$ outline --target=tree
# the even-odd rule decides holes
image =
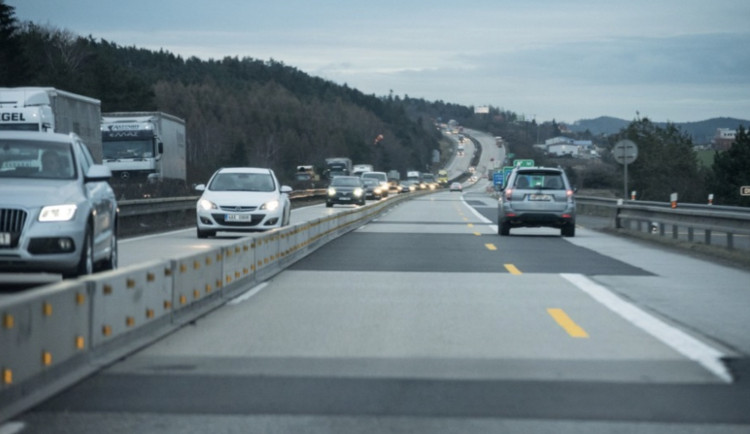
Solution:
[[[4,0],[0,0],[0,86],[18,86],[24,84],[28,78],[28,70],[27,59],[24,54],[19,35],[19,27],[16,19],[14,13],[15,8],[5,4]]]
[[[740,125],[733,145],[726,151],[716,154],[712,167],[713,175],[711,185],[714,195],[715,203],[727,205],[750,206],[750,197],[740,195],[740,187],[750,185],[750,133]]]
[[[672,193],[677,193],[680,201],[697,203],[705,201],[706,193],[703,174],[699,169],[699,165],[691,138],[671,123],[662,129],[646,118],[634,121],[613,138],[615,142],[624,139],[632,140],[638,147],[638,156],[636,161],[628,166],[629,188],[637,191],[639,199],[668,202]]]

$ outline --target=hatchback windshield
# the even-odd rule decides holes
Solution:
[[[213,191],[246,191],[271,192],[275,190],[275,186],[272,176],[268,173],[235,173],[230,172],[217,174],[211,182],[209,189]]]

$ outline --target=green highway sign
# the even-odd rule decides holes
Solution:
[[[513,161],[513,166],[516,167],[534,167],[534,160],[528,159],[518,159]]]

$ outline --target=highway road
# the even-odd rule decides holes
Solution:
[[[572,432],[743,433],[750,431],[750,368],[749,272],[588,229],[584,218],[574,238],[561,238],[557,230],[521,228],[502,238],[497,235],[495,200],[485,193],[488,182],[482,180],[462,193],[442,191],[404,202],[377,219],[329,243],[281,273],[178,331],[114,364],[0,427],[0,432],[47,433],[111,433],[300,432],[311,433],[440,432],[473,433],[500,432]],[[122,265],[231,241],[235,234],[199,241],[193,229],[122,241]],[[316,206],[294,211],[293,222],[344,209]]]

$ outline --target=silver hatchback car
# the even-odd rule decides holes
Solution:
[[[90,274],[97,268],[112,269],[117,267],[117,233],[118,209],[114,192],[107,181],[111,176],[110,168],[95,163],[87,147],[78,136],[38,132],[0,131],[0,272],[40,272],[61,273],[66,276]]]
[[[547,227],[560,228],[562,236],[571,237],[575,236],[576,207],[573,190],[563,169],[548,167],[518,167],[512,171],[507,181],[507,186],[501,194],[498,209],[498,234],[505,236],[510,235],[510,229],[516,227]]]

